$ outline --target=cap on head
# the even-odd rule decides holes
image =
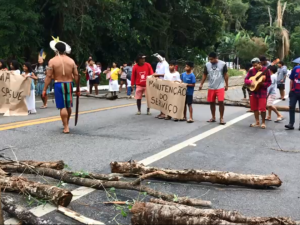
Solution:
[[[262,61],[258,58],[253,58],[251,61],[252,64],[256,63],[260,63]]]

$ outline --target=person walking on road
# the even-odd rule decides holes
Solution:
[[[36,114],[35,97],[35,87],[34,80],[37,80],[38,78],[32,71],[31,63],[27,62],[25,62],[23,66],[23,71],[22,76],[27,79],[30,78],[31,80],[30,95],[28,96],[26,96],[26,103],[28,110],[28,114]]]
[[[202,90],[204,82],[209,77],[208,96],[207,100],[210,104],[210,106],[212,117],[208,122],[211,123],[216,122],[216,117],[215,113],[216,109],[216,98],[218,99],[220,115],[220,125],[226,125],[225,121],[224,120],[224,113],[225,109],[224,104],[225,93],[228,89],[228,71],[226,63],[218,59],[217,54],[213,52],[209,54],[209,61],[206,65],[204,69],[204,74],[202,80],[200,84],[199,90]]]
[[[76,85],[79,84],[79,77],[77,67],[73,59],[67,56],[66,53],[70,53],[71,49],[69,45],[56,39],[56,40],[50,42],[50,47],[58,54],[50,60],[47,69],[47,75],[45,80],[45,84],[43,92],[43,98],[46,94],[46,92],[53,76],[55,81],[54,88],[56,106],[60,111],[61,120],[62,120],[64,128],[63,133],[68,135],[70,132],[69,127],[69,123],[70,117],[72,113],[73,99],[73,75],[75,80]],[[80,96],[80,92],[76,92],[76,96]]]
[[[271,80],[270,73],[267,67],[262,66],[262,65],[259,58],[255,58],[251,60],[253,68],[248,72],[248,73],[245,79],[245,84],[249,86],[251,86],[256,85],[249,79],[254,76],[259,72],[265,72],[265,76],[266,78],[264,82],[261,86],[258,91],[255,91],[251,92],[250,102],[251,110],[254,111],[255,121],[255,123],[251,124],[250,127],[261,127],[262,129],[266,129],[266,123],[265,125],[266,115],[267,95],[267,90],[268,88],[271,84]],[[259,113],[260,111],[261,113],[262,123],[260,126]]]
[[[135,115],[141,115],[141,101],[143,96],[146,92],[146,85],[147,77],[153,75],[153,70],[150,64],[146,62],[145,61],[146,56],[145,55],[140,53],[137,57],[136,61],[137,63],[133,68],[132,72],[131,83],[132,86],[136,85],[136,92],[135,97],[137,101],[137,105],[138,111]],[[151,115],[150,110],[151,109],[147,108],[147,115]]]
[[[89,93],[92,94],[93,88],[94,86],[95,88],[95,95],[98,95],[99,93],[98,87],[100,82],[100,81],[99,77],[101,72],[97,66],[96,66],[94,61],[91,59],[89,59],[88,62],[89,66],[88,64],[87,70],[89,77]]]
[[[275,112],[277,116],[277,120],[274,122],[279,122],[283,120],[284,119],[283,117],[278,111],[275,105],[274,106],[274,102],[276,98],[276,94],[277,76],[277,67],[275,66],[270,66],[269,68],[271,75],[271,86],[269,86],[267,93],[268,93],[267,104],[268,111],[268,115],[266,119],[266,121],[272,121],[271,118],[271,114],[273,110]]]
[[[47,107],[48,95],[50,92],[50,87],[48,87],[46,93],[45,97],[42,96],[43,91],[44,89],[46,74],[46,67],[44,64],[44,59],[41,57],[39,57],[38,62],[38,64],[35,69],[35,73],[38,79],[37,80],[37,95],[41,96],[41,98],[43,102],[43,106],[39,107],[42,109],[46,109]]]
[[[285,101],[285,82],[288,71],[286,66],[285,65],[283,61],[280,61],[278,64],[278,71],[277,86],[280,92],[280,99],[284,101]]]
[[[297,102],[298,102],[300,109],[300,65],[297,65],[292,71],[290,77],[290,87],[289,100],[290,98],[289,107],[290,107],[289,111],[289,115],[290,119],[289,124],[284,127],[288,129],[289,130],[294,130],[295,116],[295,110]],[[300,124],[299,126],[299,131],[300,129]]]
[[[123,66],[120,67],[121,72],[120,81],[119,92],[120,94],[123,87],[124,83],[125,85],[126,91],[127,89],[127,76],[125,68],[127,67],[127,63],[124,63]]]

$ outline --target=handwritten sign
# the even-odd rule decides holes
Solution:
[[[25,97],[30,95],[31,78],[26,79],[22,76],[13,72],[9,71],[0,71],[0,113],[6,116],[23,116],[28,115],[28,111],[27,106],[25,101]]]
[[[185,103],[186,99],[187,85],[181,83],[159,79],[149,76],[147,79],[147,99],[148,107],[154,109],[158,110],[171,117],[177,119],[183,119],[184,115],[184,111]]]

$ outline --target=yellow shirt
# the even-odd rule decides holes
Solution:
[[[111,68],[111,79],[114,80],[118,80],[119,73],[120,69],[118,68]]]

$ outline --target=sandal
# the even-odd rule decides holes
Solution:
[[[262,129],[266,129],[266,125],[264,124],[262,124],[261,127]]]
[[[264,120],[268,121],[272,121],[271,118],[267,118]]]
[[[222,125],[226,125],[226,121],[225,123],[224,120],[221,120],[219,124]]]
[[[160,118],[162,114],[159,114],[159,115],[154,118],[160,119],[158,118]]]
[[[180,121],[187,121],[186,118],[182,118],[184,119],[180,119]]]
[[[164,120],[169,120],[173,119],[169,116],[168,116],[164,118],[166,119]]]
[[[253,128],[257,127],[260,127],[260,124],[252,123],[254,124],[250,124],[250,127],[255,127]]]
[[[141,112],[137,112],[136,115],[141,115]]]
[[[194,123],[194,120],[190,119],[186,122],[189,123]]]
[[[161,116],[159,117],[157,118],[159,119],[165,119],[165,116]]]
[[[275,121],[273,122],[278,123],[284,120],[284,118],[282,116],[281,118],[276,118],[278,119]]]
[[[147,112],[147,115],[152,115],[151,112]]]
[[[40,109],[47,109],[47,106],[41,106]]]
[[[210,120],[206,122],[211,123],[215,123],[217,121],[213,119],[210,119]]]

